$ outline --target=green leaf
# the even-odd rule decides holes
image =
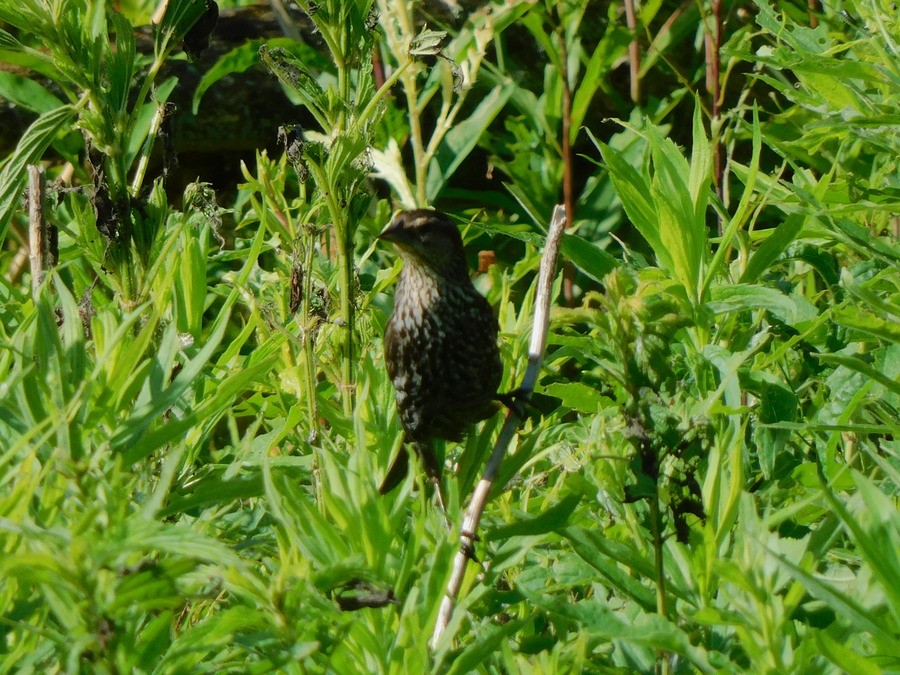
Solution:
[[[604,604],[602,600],[596,597],[576,602],[561,602],[559,598],[550,598],[531,591],[527,587],[520,585],[520,589],[529,601],[550,615],[562,617],[575,623],[579,630],[604,641],[617,641],[680,654],[696,666],[707,671],[713,670],[704,649],[693,645],[687,633],[673,623],[656,614],[639,615],[634,618],[620,617]]]
[[[10,218],[17,207],[19,198],[27,182],[26,165],[37,163],[60,131],[69,125],[76,112],[76,107],[66,105],[43,114],[25,131],[12,155],[0,171],[0,245],[4,241]]]
[[[555,382],[545,387],[543,393],[560,399],[565,407],[587,414],[597,414],[604,405],[609,403],[609,399],[605,397],[595,388],[579,382]]]
[[[112,439],[115,449],[124,451],[124,461],[129,464],[136,462],[176,439],[184,436],[188,430],[199,428],[204,436],[209,433],[237,396],[271,370],[277,361],[276,356],[269,356],[232,374],[220,382],[215,383],[214,394],[184,418],[161,423],[154,431],[141,434],[138,440],[134,440],[137,435],[127,423]],[[207,348],[217,346],[211,342],[179,374],[174,381],[153,404],[138,408],[134,417],[130,422],[137,428],[145,429],[155,421],[161,421],[161,414],[152,412],[160,408],[160,401],[176,401],[183,390],[180,385],[189,383],[205,364],[209,354]],[[179,378],[193,366],[185,381],[179,382]]]
[[[434,202],[451,177],[475,147],[486,129],[504,106],[516,85],[509,83],[495,88],[484,97],[470,117],[456,124],[445,136],[429,165],[426,181],[426,195],[429,202]]]
[[[294,93],[314,117],[322,129],[330,129],[334,126],[329,122],[329,112],[331,108],[326,91],[318,83],[302,60],[280,47],[270,48],[265,44],[259,48],[259,54],[262,61],[267,68],[278,77],[288,90]]]
[[[873,236],[870,230],[845,218],[836,218],[832,221],[839,232],[855,243],[879,255],[892,264],[900,263],[900,248],[896,244],[896,240],[884,239]]]
[[[670,252],[663,244],[660,234],[660,220],[656,205],[651,198],[651,187],[649,181],[635,170],[622,154],[601,142],[594,140],[598,147],[610,173],[610,177],[627,215],[633,224],[652,248],[661,267],[666,270],[672,270],[674,266]]]
[[[850,532],[864,558],[872,569],[884,588],[895,624],[900,626],[900,528],[894,507],[893,496],[885,493],[869,478],[852,469],[852,475],[863,504],[862,508],[857,509],[858,518],[854,518],[847,510],[839,507],[835,510]],[[829,489],[829,501],[833,503],[837,499]]]
[[[869,611],[853,597],[839,590],[836,586],[817,574],[812,574],[784,556],[768,548],[768,552],[788,574],[802,585],[810,595],[826,604],[857,630],[868,631],[882,639],[891,639],[889,631],[878,614]]]
[[[195,116],[198,111],[203,95],[217,82],[229,75],[239,73],[243,73],[260,62],[260,49],[264,45],[268,48],[283,48],[296,55],[304,64],[325,71],[329,66],[329,62],[316,50],[312,47],[288,38],[273,38],[266,40],[251,40],[223,54],[204,74],[196,86],[192,100],[192,111]]]
[[[706,233],[705,216],[710,184],[712,177],[712,156],[709,142],[706,137],[703,122],[702,107],[698,98],[695,102],[693,121],[692,148],[690,163],[689,192],[694,206],[693,221],[696,229],[695,234],[699,248],[696,254],[699,258],[706,253],[705,243]]]
[[[228,75],[245,72],[255,64],[259,62],[259,50],[264,41],[256,40],[251,40],[223,54],[212,67],[207,70],[197,85],[192,100],[192,114],[197,115],[200,103],[205,92],[214,84]]]
[[[164,412],[175,404],[184,392],[195,383],[221,341],[226,329],[228,312],[226,311],[219,318],[216,325],[199,352],[178,374],[170,385],[163,390],[152,400],[148,401],[134,410],[128,420],[113,433],[110,442],[113,449],[120,451],[127,451],[132,462],[137,459],[135,449],[139,438],[144,445],[147,439],[146,430],[152,423],[161,419]],[[145,328],[144,333],[148,333]]]
[[[724,224],[723,235],[708,267],[701,299],[706,299],[711,284],[718,274],[720,269],[724,264],[726,254],[730,251],[732,242],[739,229],[743,227],[751,212],[751,199],[754,194],[759,168],[760,156],[762,144],[758,108],[754,104],[753,113],[753,125],[752,156],[750,164],[743,179],[744,187],[739,204],[733,216]]]
[[[165,518],[174,515],[212,506],[224,506],[236,500],[244,500],[260,496],[263,492],[262,478],[258,475],[250,478],[238,478],[227,480],[219,473],[215,473],[191,485],[190,489],[180,493],[172,494],[167,505],[159,512],[158,517]]]
[[[861,373],[883,385],[889,391],[900,396],[900,381],[891,378],[857,357],[839,354],[834,354],[818,353],[820,354],[812,354],[819,360],[826,363],[841,365],[851,370]]]
[[[0,49],[19,50],[25,47],[9,33],[1,28],[0,29]]]
[[[604,88],[607,77],[615,62],[616,57],[622,53],[627,48],[628,38],[626,31],[611,21],[606,32],[597,45],[591,55],[580,83],[574,93],[572,103],[570,141],[574,143],[590,106],[598,89]]]
[[[105,93],[111,109],[108,113],[125,113],[129,102],[129,95],[131,91],[132,78],[134,75],[136,46],[133,26],[120,14],[115,12],[110,15],[110,19],[115,31],[115,49],[110,47],[105,59],[105,73],[108,83]]]
[[[562,528],[568,525],[568,520],[580,501],[580,496],[576,494],[570,494],[557,503],[535,517],[498,528],[488,533],[483,537],[485,541],[496,541],[510,538],[516,536],[533,536],[548,533]]]
[[[546,225],[545,219],[540,209],[533,201],[530,195],[518,185],[514,182],[510,182],[504,181],[503,185],[532,221],[536,225],[540,228],[545,229]]]
[[[759,424],[753,428],[757,456],[764,475],[768,478],[774,474],[778,457],[785,448],[791,436],[791,431],[771,426],[775,423],[796,421],[799,401],[794,391],[768,371],[749,371],[741,371],[741,379],[744,389],[754,394],[759,399],[755,411]]]
[[[0,71],[0,97],[4,97],[14,104],[25,109],[41,114],[63,106],[62,101],[43,86],[31,79],[23,77],[4,71]]]
[[[781,321],[795,328],[801,328],[818,316],[818,309],[801,295],[786,295],[775,289],[759,285],[735,284],[728,286],[713,287],[712,298],[705,306],[713,313],[719,315],[744,310],[764,310],[770,312]]]
[[[410,42],[408,53],[413,56],[434,56],[441,53],[442,45],[447,36],[447,32],[430,30],[423,27],[422,31]]]
[[[695,110],[695,121],[699,126],[699,138],[694,138],[694,150],[700,167],[691,167],[673,142],[668,138],[663,137],[655,126],[647,126],[653,167],[651,182],[651,193],[655,207],[659,214],[659,236],[661,244],[668,252],[672,265],[667,271],[682,284],[690,298],[699,298],[701,292],[700,281],[702,264],[707,252],[707,239],[705,213],[710,170],[708,149],[702,149],[708,144],[697,116],[700,112]],[[695,199],[693,193],[694,189],[701,193]]]
[[[655,578],[654,565],[625,544],[608,539],[600,533],[579,527],[569,527],[561,532],[569,540],[575,552],[586,562],[599,572],[620,593],[632,598],[646,611],[654,611],[656,607],[656,600],[654,592],[640,581],[641,576],[647,579]],[[621,568],[620,564],[632,570],[632,574]],[[638,575],[636,579],[634,573]]]
[[[350,545],[341,537],[341,533],[327,521],[326,516],[320,512],[309,495],[299,488],[290,476],[283,471],[275,472],[264,462],[263,467],[263,478],[264,492],[272,515],[278,522],[292,542],[302,553],[305,558],[323,566],[337,564],[347,559],[350,555]]]
[[[791,214],[787,219],[776,228],[752,255],[739,280],[743,283],[750,283],[757,280],[784,252],[791,243],[796,239],[807,219],[806,214]]]
[[[147,103],[131,113],[132,121],[130,135],[127,141],[125,156],[126,163],[130,165],[136,159],[142,148],[146,145],[148,153],[152,145],[157,139],[148,137],[154,118],[159,110],[166,102],[178,83],[177,77],[169,77],[154,88],[153,95],[153,101]]]
[[[459,675],[479,671],[479,666],[483,664],[499,651],[502,645],[513,639],[517,632],[530,621],[529,616],[508,622],[501,626],[491,626],[477,633],[475,641],[455,657],[448,671],[448,675]]]
[[[816,630],[812,633],[819,652],[826,658],[838,667],[842,672],[851,673],[855,675],[879,675],[884,672],[871,660],[866,658],[844,644],[833,639],[824,630]]]
[[[206,11],[206,3],[198,0],[169,0],[166,5],[165,12],[157,28],[154,32],[156,54],[159,55],[174,48],[174,42],[180,42]]]
[[[576,235],[564,234],[562,242],[562,255],[569,260],[589,276],[595,280],[602,283],[605,276],[614,269],[622,264],[621,262],[602,249],[580,237]]]

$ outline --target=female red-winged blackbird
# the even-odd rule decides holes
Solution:
[[[395,295],[394,310],[388,322],[385,337],[385,355],[388,373],[395,389],[398,412],[406,439],[419,455],[429,479],[440,485],[441,467],[433,446],[434,439],[460,440],[469,426],[494,414],[502,367],[497,342],[498,324],[489,304],[471,283],[459,229],[443,213],[423,209],[400,212],[379,238],[396,244],[404,263]],[[408,452],[402,447],[379,490],[383,494],[395,488],[407,474]]]

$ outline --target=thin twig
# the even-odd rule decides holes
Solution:
[[[29,185],[29,254],[33,293],[36,299],[43,280],[46,267],[45,255],[47,251],[47,237],[44,213],[44,197],[46,186],[46,180],[42,167],[35,165],[28,165]]]
[[[480,480],[474,491],[460,531],[460,548],[455,557],[451,576],[439,612],[430,644],[435,649],[448,625],[463,581],[468,560],[472,557],[477,529],[507,446],[515,433],[521,418],[521,414],[514,405],[508,411],[497,441]],[[526,400],[531,396],[539,374],[547,340],[552,287],[562,235],[566,225],[564,205],[557,205],[554,209],[540,266],[535,304],[534,320],[526,370],[517,394]]]

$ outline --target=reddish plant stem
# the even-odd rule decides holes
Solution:
[[[376,89],[380,89],[384,85],[385,79],[384,65],[381,58],[381,52],[379,44],[377,43],[373,46],[372,59],[372,64],[374,79],[375,79]]]
[[[626,24],[633,37],[628,47],[629,61],[630,83],[630,94],[632,101],[636,104],[640,105],[640,81],[639,76],[640,64],[639,45],[636,31],[637,23],[634,4],[634,0],[625,0],[624,4],[626,17]]]
[[[561,41],[561,55],[562,71],[561,76],[563,81],[562,96],[562,148],[563,170],[563,197],[567,227],[567,230],[574,221],[575,210],[573,180],[573,167],[571,141],[571,116],[572,94],[569,83],[568,70],[568,56],[564,36]],[[563,264],[563,291],[565,304],[569,307],[575,307],[574,288],[574,280],[575,268],[571,261],[565,260]]]
[[[711,0],[712,18],[712,28],[707,30],[705,38],[707,67],[706,86],[711,98],[711,129],[713,136],[713,177],[718,197],[724,201],[724,183],[723,148],[717,130],[720,114],[721,85],[720,74],[720,53],[722,28],[721,5],[721,0]],[[719,234],[722,235],[722,222],[720,217],[719,222]]]
[[[811,28],[815,28],[819,25],[817,14],[819,10],[819,3],[815,0],[808,0],[807,4],[809,12],[809,20]]]

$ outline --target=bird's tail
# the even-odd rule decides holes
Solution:
[[[379,489],[380,494],[384,495],[395,489],[403,480],[408,472],[409,458],[409,454],[405,445],[401,445],[397,455],[390,467]]]
[[[419,456],[429,481],[435,483],[440,491],[442,471],[441,465],[432,442],[410,441],[409,445]],[[401,483],[408,473],[409,459],[409,450],[405,441],[389,469],[379,489],[380,494],[386,494],[392,491]]]

